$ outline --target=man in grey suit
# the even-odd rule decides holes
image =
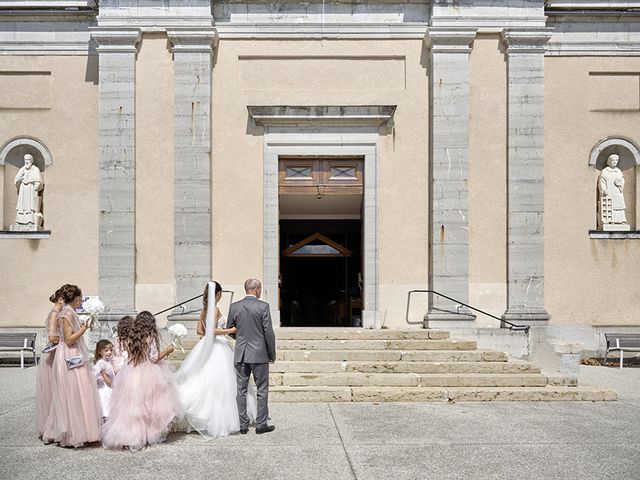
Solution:
[[[245,435],[248,431],[249,421],[246,410],[246,398],[249,376],[253,373],[257,389],[257,407],[256,434],[268,433],[276,428],[267,424],[268,411],[269,364],[274,362],[276,353],[274,333],[269,308],[269,304],[259,299],[262,292],[262,286],[259,280],[251,278],[246,281],[244,285],[246,294],[245,298],[231,305],[226,328],[237,328],[234,358],[237,383],[237,401],[240,423],[240,433]]]

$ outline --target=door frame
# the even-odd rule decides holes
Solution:
[[[265,126],[264,137],[264,189],[263,232],[264,274],[263,296],[270,305],[274,326],[280,326],[279,296],[278,292],[279,262],[279,157],[308,156],[337,157],[358,156],[364,158],[364,183],[362,220],[363,228],[363,300],[362,319],[364,328],[377,328],[379,315],[378,254],[378,208],[377,145],[379,134],[379,127],[370,125],[349,127],[339,126],[329,126],[294,125],[290,126]]]

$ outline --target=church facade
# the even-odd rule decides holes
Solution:
[[[0,327],[40,327],[48,308],[47,298],[62,283],[74,283],[104,301],[112,318],[142,310],[158,311],[202,293],[206,281],[213,277],[238,298],[245,278],[260,277],[276,323],[285,326],[444,327],[499,327],[502,323],[465,306],[476,307],[510,323],[550,327],[566,338],[598,335],[599,329],[638,327],[640,245],[637,172],[640,161],[640,2],[537,0],[450,0],[297,2],[178,0],[26,1],[0,1],[0,176],[2,224],[0,258],[4,279],[0,300],[5,312]],[[31,230],[16,227],[17,175],[29,153],[43,176],[33,207],[41,223]],[[611,155],[619,157],[610,183],[618,195],[614,206],[600,184]]]

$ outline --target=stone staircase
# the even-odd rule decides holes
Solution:
[[[369,330],[345,328],[276,329],[277,345],[277,360],[270,368],[270,402],[338,402],[361,401],[367,402],[496,401],[607,401],[616,399],[616,392],[591,388],[548,385],[548,378],[529,362],[509,359],[505,353],[478,349],[475,341],[450,339],[448,332],[439,330]],[[184,356],[180,351],[172,355],[175,363],[179,363]],[[197,340],[185,340],[185,348],[192,348]]]

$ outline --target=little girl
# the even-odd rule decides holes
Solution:
[[[109,340],[103,339],[97,342],[95,351],[93,371],[96,377],[100,398],[103,420],[109,416],[109,409],[112,386],[115,374],[112,364],[113,357],[112,356],[113,345]]]
[[[127,342],[134,319],[130,316],[124,316],[119,320],[117,325],[115,328],[113,348],[113,358],[112,363],[115,374],[128,362]]]
[[[126,343],[129,362],[122,367],[115,379],[110,402],[110,415],[103,427],[103,447],[108,448],[119,448],[126,447],[134,451],[149,445],[154,445],[164,441],[174,420],[182,418],[182,413],[177,389],[173,374],[166,363],[162,359],[175,350],[172,344],[159,354],[159,336],[154,317],[149,311],[142,311],[133,322]]]

